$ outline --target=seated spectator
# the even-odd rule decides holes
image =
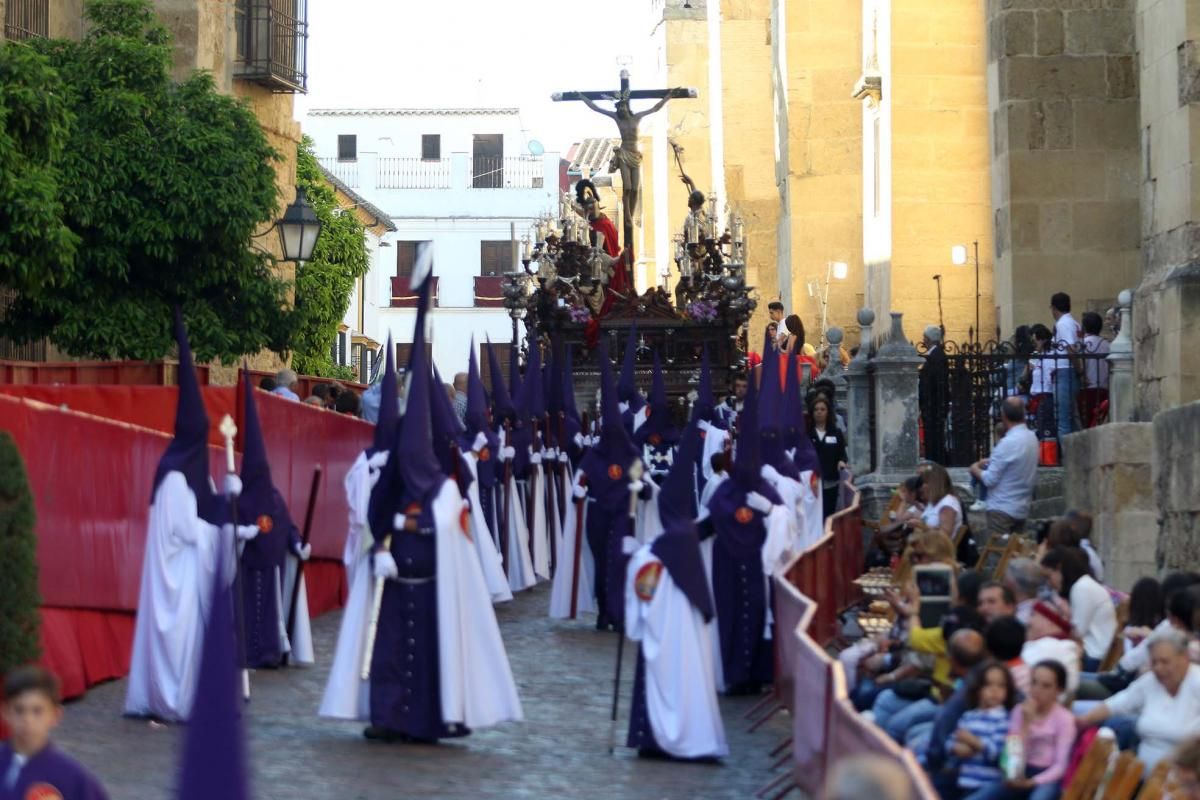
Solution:
[[[312,389],[312,395],[318,398],[323,406],[328,405],[329,401],[329,391],[332,385],[325,383],[316,383]]]
[[[1036,562],[1028,558],[1010,559],[1005,571],[1004,584],[1011,589],[1016,600],[1016,618],[1027,626],[1031,617],[1033,607],[1039,598],[1044,582],[1044,574]]]
[[[1200,737],[1193,737],[1180,744],[1172,755],[1173,783],[1172,800],[1200,800]]]
[[[922,522],[928,529],[940,531],[953,540],[964,519],[962,507],[947,470],[937,463],[930,465],[924,475],[923,484],[923,498],[925,505],[922,515]]]
[[[970,466],[970,474],[988,489],[987,512],[988,537],[1002,536],[1024,530],[1035,488],[1039,455],[1039,445],[1036,435],[1027,427],[1024,402],[1019,397],[1009,397],[1002,404],[1002,414],[1006,432],[994,448],[990,457]]]
[[[985,629],[984,634],[988,650],[992,657],[1004,665],[1009,671],[1019,694],[1023,697],[1027,695],[1029,690],[1029,667],[1022,657],[1026,636],[1025,626],[1012,616],[1005,616],[994,619]]]
[[[920,521],[921,515],[921,506],[919,496],[922,479],[918,475],[909,478],[896,489],[900,502],[899,510],[891,512],[890,519],[879,527],[874,534],[871,551],[868,555],[867,567],[890,566],[893,560],[902,553],[908,537]]]
[[[1093,525],[1093,517],[1086,512],[1072,509],[1067,511],[1063,518],[1074,534],[1075,546],[1082,548],[1087,556],[1092,576],[1100,583],[1104,583],[1104,567],[1098,552],[1090,541],[1090,535]]]
[[[955,691],[937,710],[931,725],[914,726],[911,737],[906,737],[906,744],[915,751],[923,751],[923,762],[935,785],[944,796],[956,794],[957,770],[947,766],[947,751],[945,746],[967,708],[967,679],[986,660],[987,652],[982,636],[975,630],[963,629],[954,633],[949,640],[949,649],[952,655],[951,669],[957,680]]]
[[[354,392],[350,391],[343,391],[338,395],[335,408],[335,412],[357,417],[360,412],[360,403],[358,395]]]
[[[1071,622],[1075,631],[1082,639],[1084,650],[1083,670],[1087,672],[1095,672],[1108,652],[1116,633],[1116,617],[1114,604],[1110,593],[1090,575],[1086,556],[1080,548],[1058,547],[1045,555],[1041,562],[1051,586],[1069,602]]]
[[[314,394],[304,399],[303,403],[306,405],[315,407],[324,410],[325,406],[324,401],[318,395]]]
[[[1000,767],[1000,760],[1008,733],[1011,711],[1016,702],[1016,693],[1012,676],[1002,664],[992,660],[975,670],[968,681],[967,696],[967,708],[946,744],[958,769],[957,787],[965,794],[1002,782],[1003,777]]]
[[[294,371],[288,368],[283,368],[275,376],[276,388],[271,392],[287,399],[299,402],[300,398],[297,392],[299,385],[298,376]]]
[[[1012,616],[1016,611],[1016,596],[1010,588],[997,581],[987,581],[979,588],[977,610],[980,616],[988,624],[998,618]]]
[[[339,384],[336,383],[328,385],[325,401],[327,409],[336,410],[338,400],[341,395],[346,392],[345,388]]]
[[[1138,757],[1150,771],[1187,737],[1200,734],[1200,667],[1189,661],[1189,637],[1182,631],[1172,630],[1153,635],[1149,645],[1152,670],[1078,719],[1082,727],[1101,723],[1113,716],[1137,716],[1136,729],[1139,738]]]
[[[861,800],[866,797],[875,800],[909,800],[913,797],[909,780],[903,769],[892,761],[878,756],[865,755],[845,758],[836,763],[827,780],[822,796],[827,800]]]
[[[901,587],[902,594],[909,595],[912,590],[912,567],[923,564],[945,564],[957,571],[958,565],[952,540],[947,536],[939,531],[920,529],[910,536],[899,565],[896,570],[894,579],[897,586]]]
[[[1034,605],[1029,623],[1026,628],[1026,641],[1022,649],[1021,659],[1027,664],[1035,664],[1049,660],[1058,663],[1063,667],[1066,677],[1065,690],[1073,694],[1079,686],[1081,650],[1079,645],[1071,636],[1071,621],[1053,605],[1040,599]]]
[[[258,389],[269,393],[274,391],[277,386],[275,379],[269,376],[265,376],[260,380]]]
[[[1021,798],[1033,800],[1055,800],[1061,795],[1061,782],[1067,768],[1075,735],[1075,722],[1069,711],[1058,702],[1066,686],[1066,674],[1061,664],[1053,661],[1036,663],[1031,672],[1030,687],[1028,698],[1012,710],[1008,734],[1020,738],[1024,754],[1025,775],[983,787],[967,796],[967,800],[1007,800]]]
[[[970,489],[976,500],[967,511],[979,513],[987,511],[987,503],[988,487],[981,482],[975,474],[971,472],[970,483]],[[992,449],[1002,440],[1007,430],[1004,422],[998,422],[993,426]]]

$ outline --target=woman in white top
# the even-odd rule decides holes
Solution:
[[[1149,772],[1184,740],[1200,732],[1200,666],[1190,663],[1188,655],[1188,635],[1182,631],[1172,630],[1153,634],[1149,642],[1151,672],[1143,675],[1127,687],[1081,717],[1079,721],[1082,726],[1097,725],[1112,716],[1137,716],[1136,728],[1140,741],[1137,755]]]
[[[1108,652],[1117,631],[1115,607],[1110,593],[1090,575],[1087,555],[1078,547],[1057,547],[1046,554],[1041,561],[1051,586],[1070,603],[1072,627],[1082,640],[1084,651],[1083,667],[1085,672],[1095,672]]]
[[[927,528],[940,531],[953,540],[963,518],[962,506],[957,496],[948,473],[945,468],[937,464],[932,464],[927,469],[924,475],[922,490],[925,500],[925,506],[922,515],[922,520]]]

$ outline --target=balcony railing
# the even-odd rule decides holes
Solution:
[[[236,64],[235,77],[255,82],[276,92],[289,93],[306,92],[307,6],[307,0],[237,0],[235,7],[236,43]]]
[[[325,157],[318,159],[321,166],[351,189],[360,189],[359,166],[357,162],[342,161],[336,158]]]
[[[411,287],[411,278],[395,276],[391,278],[392,296],[389,303],[391,308],[417,308],[419,297],[416,291]],[[438,285],[439,277],[431,276],[428,280],[432,281],[430,288],[430,295],[433,307],[438,307]]]
[[[544,184],[543,159],[525,156],[516,157],[484,156],[477,156],[471,159],[471,174],[470,185],[474,188],[514,188],[521,189],[542,188]]]
[[[47,38],[49,29],[49,0],[8,0],[4,16],[4,34],[6,39],[12,41],[20,41],[36,38]]]
[[[452,187],[452,168],[450,159],[432,159],[389,157],[378,158],[376,172],[377,187],[381,189],[447,189]]]
[[[504,308],[504,299],[502,286],[505,279],[503,276],[474,276],[474,306],[478,308]]]

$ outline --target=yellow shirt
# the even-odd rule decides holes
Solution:
[[[945,639],[941,627],[927,628],[917,626],[911,629],[909,635],[909,646],[914,652],[928,653],[935,656],[932,678],[936,685],[945,686],[951,684],[950,666]]]

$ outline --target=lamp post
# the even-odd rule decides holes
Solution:
[[[288,206],[280,220],[275,225],[279,235],[284,260],[300,263],[310,260],[314,251],[322,229],[322,223],[307,200],[305,190],[301,187],[297,187],[296,198],[293,203]]]
[[[526,316],[527,311],[524,297],[525,291],[524,277],[523,273],[514,270],[506,275],[507,280],[503,285],[502,290],[504,297],[504,306],[510,316],[512,323],[512,340],[515,352],[518,337],[517,322]]]
[[[821,346],[825,344],[827,336],[827,313],[830,279],[845,280],[848,274],[848,263],[841,261],[830,261],[827,265],[827,272],[822,299],[821,332]]]
[[[981,341],[980,320],[980,273],[979,244],[977,240],[972,243],[974,256],[975,278],[975,323],[973,331],[973,339]],[[952,263],[956,266],[965,266],[968,262],[968,249],[966,245],[954,245],[952,249]]]

